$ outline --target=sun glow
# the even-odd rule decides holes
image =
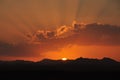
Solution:
[[[62,62],[63,61],[69,60],[66,58],[62,58]]]

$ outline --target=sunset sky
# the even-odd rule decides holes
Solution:
[[[94,58],[98,58],[109,57],[114,59],[120,61],[120,0],[0,0],[0,59],[3,60],[18,60],[16,59],[30,60],[37,61],[45,58],[56,59],[60,59],[65,57],[69,59],[75,59],[81,57]],[[82,26],[80,27],[75,27],[75,24],[79,24]]]

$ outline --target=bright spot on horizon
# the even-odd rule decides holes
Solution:
[[[62,62],[63,61],[69,60],[66,58],[62,58]]]

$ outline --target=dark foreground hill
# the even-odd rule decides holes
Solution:
[[[43,60],[38,62],[26,61],[21,60],[11,61],[0,61],[0,71],[41,71],[46,72],[44,71],[48,72],[50,71],[54,72],[52,71],[67,72],[84,72],[93,71],[91,72],[98,71],[120,71],[120,62],[118,62],[112,59],[108,58],[104,58],[100,60],[96,59],[80,58],[79,58],[75,60],[66,60],[68,61],[56,60],[45,59]]]

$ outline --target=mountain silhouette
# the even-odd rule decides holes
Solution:
[[[57,60],[45,59],[41,61],[36,62],[28,61],[21,60],[11,61],[0,61],[0,71],[9,71],[13,70],[12,71],[16,70],[20,71],[18,70],[29,71],[67,71],[65,72],[70,71],[78,72],[83,71],[120,71],[120,62],[118,62],[112,59],[106,57],[102,59],[96,59],[82,58],[83,57],[73,60],[61,61],[63,60]]]

